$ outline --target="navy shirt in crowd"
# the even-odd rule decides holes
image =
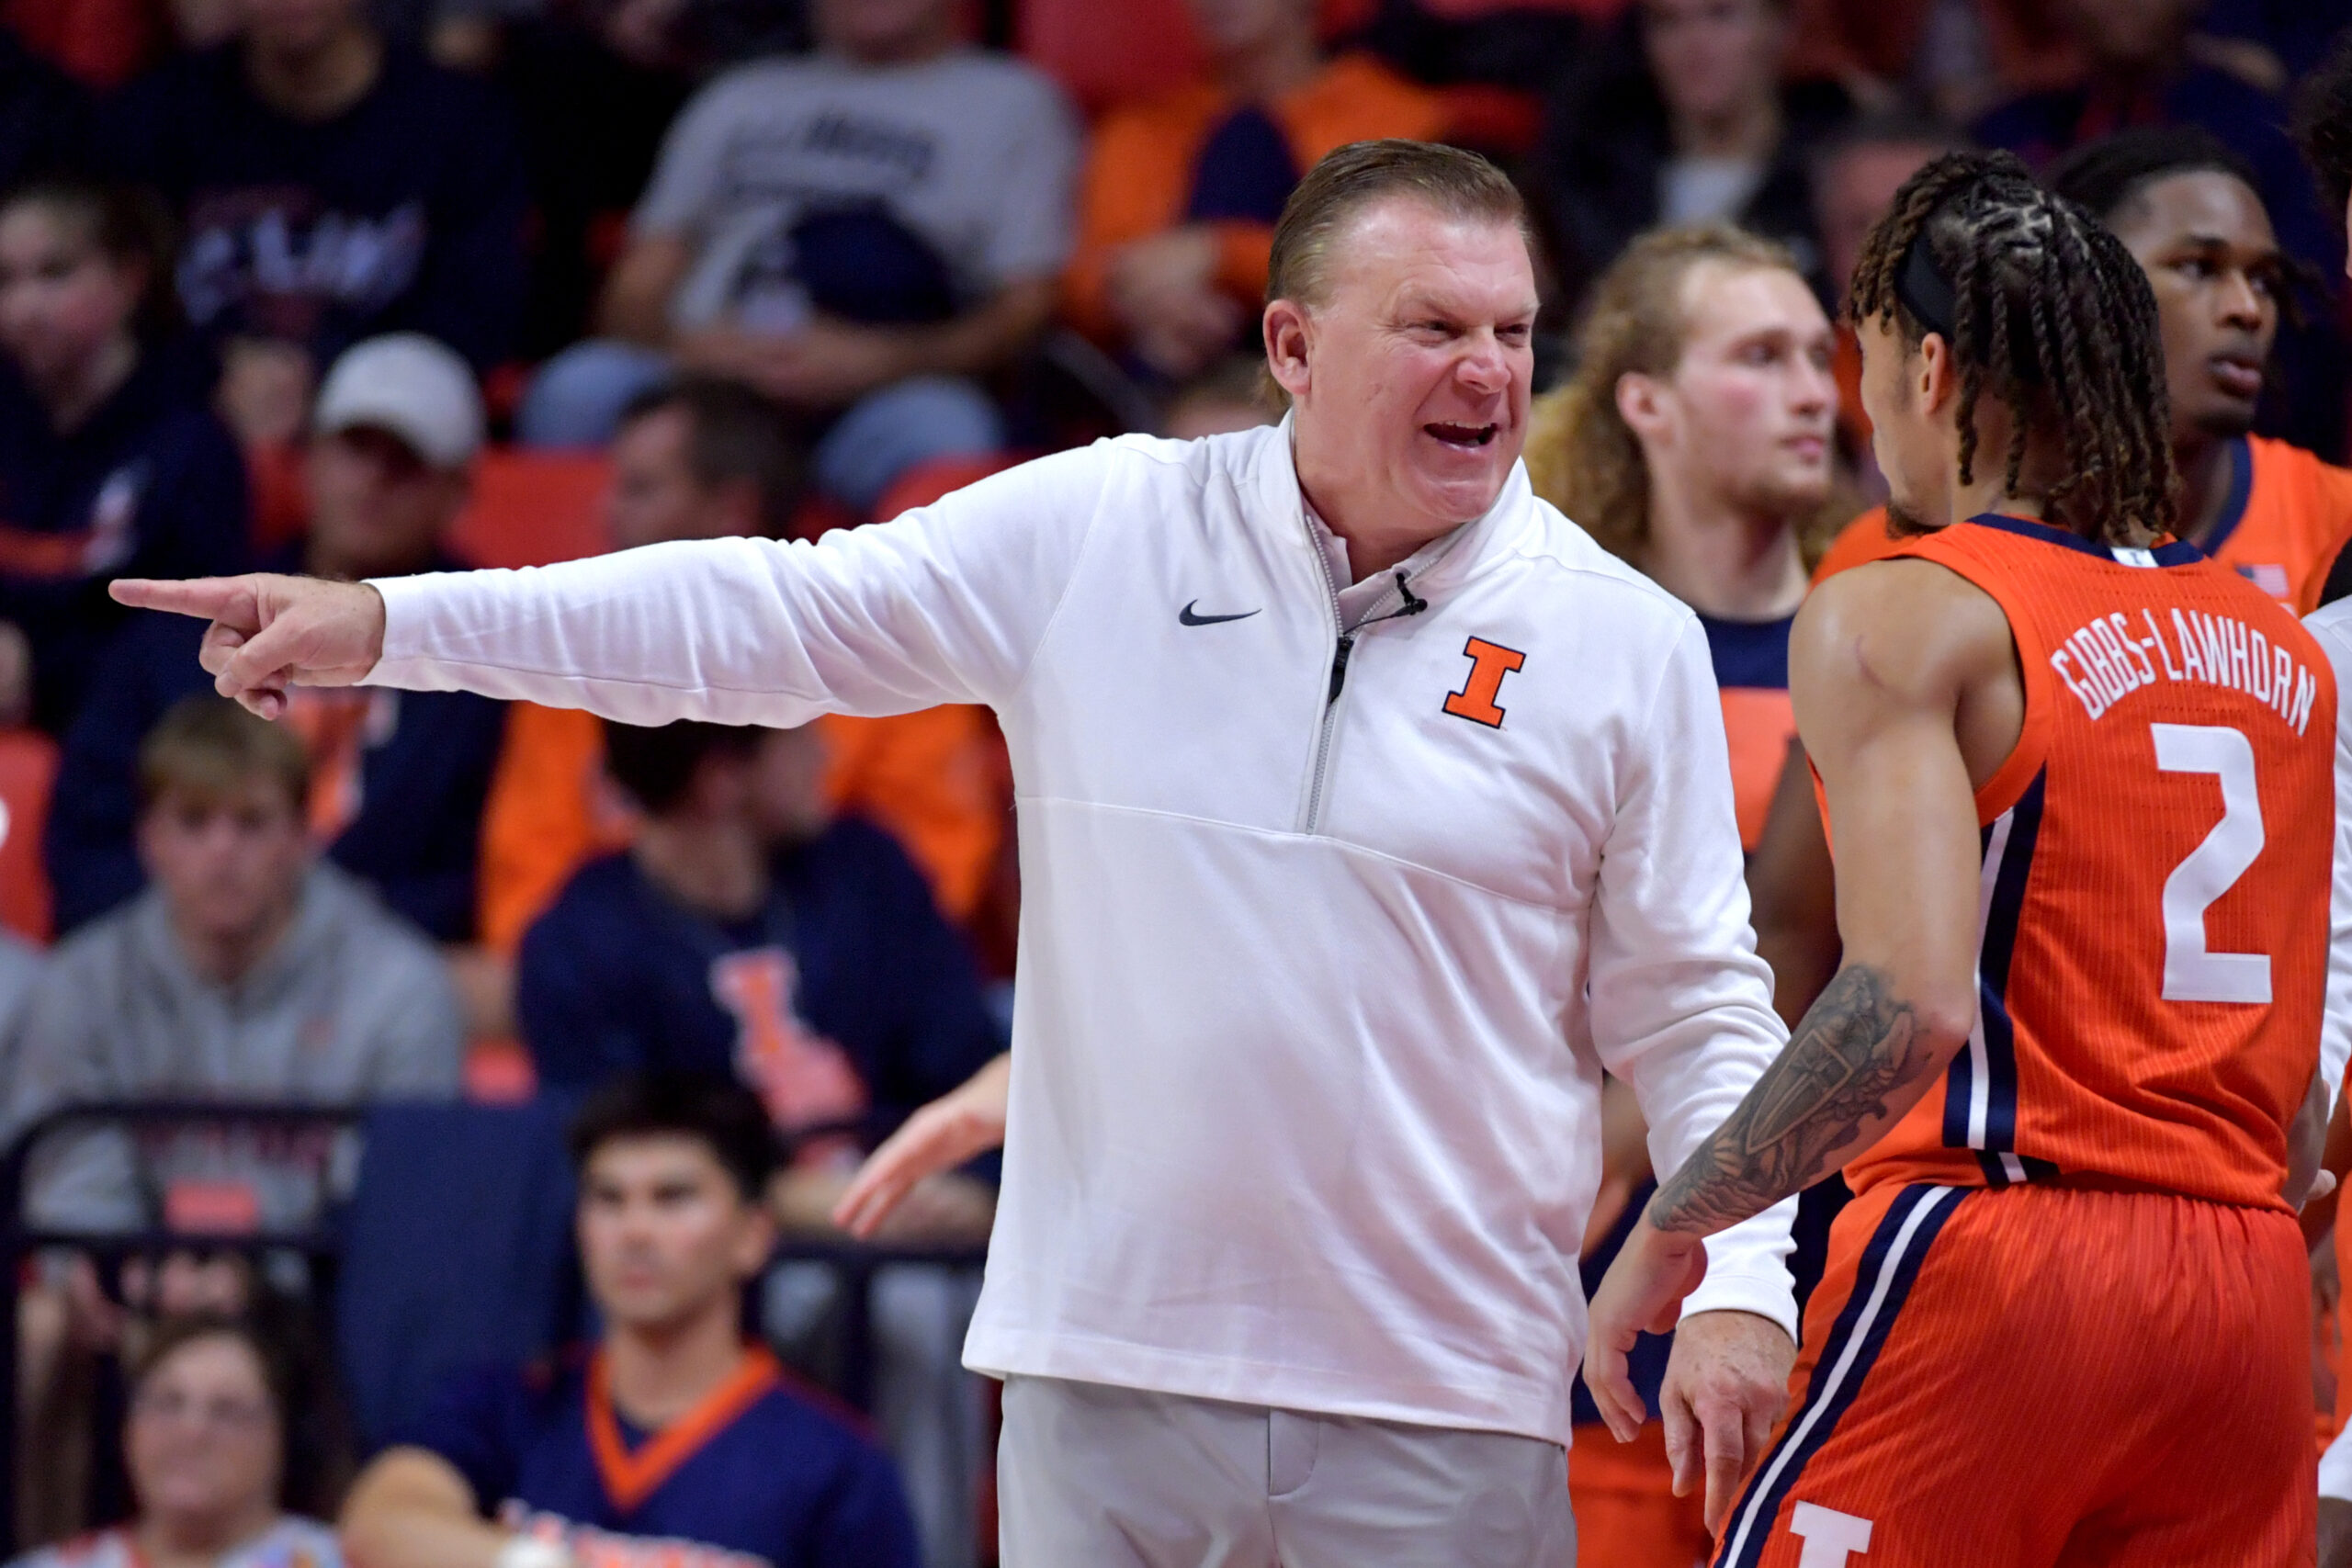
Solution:
[[[639,1430],[615,1409],[594,1356],[551,1370],[489,1371],[455,1381],[430,1413],[394,1439],[437,1454],[465,1476],[481,1508],[508,1529],[563,1542],[587,1568],[656,1562],[680,1568],[916,1568],[921,1557],[896,1472],[888,1459],[821,1395],[797,1392],[765,1349],[752,1349],[736,1376],[658,1435]]]
[[[681,906],[657,887],[625,852],[585,865],[525,937],[519,958],[516,1013],[543,1084],[588,1087],[624,1072],[659,1068],[734,1075],[761,1091],[782,1126],[859,1123],[873,1136],[961,1082],[1001,1048],[968,954],[905,853],[887,833],[857,818],[841,818],[813,840],[775,855],[767,905],[752,919],[723,925]]]
[[[334,818],[327,853],[336,863],[373,885],[388,905],[440,941],[466,941],[474,931],[481,819],[503,745],[506,704],[474,694],[353,688],[298,693],[298,701],[353,705],[354,722],[313,752],[314,785],[348,792]],[[135,851],[137,753],[146,734],[175,701],[212,686],[197,660],[205,625],[191,618],[138,615],[118,638],[65,738],[43,844],[61,934],[98,917],[139,893],[145,881]],[[300,571],[300,547],[290,547],[263,564],[268,570]],[[436,558],[425,570],[461,570],[458,562]]]
[[[242,571],[248,566],[249,503],[243,460],[231,435],[208,407],[196,355],[168,349],[145,350],[129,379],[74,431],[60,436],[44,408],[15,375],[0,370],[0,617],[22,627],[33,648],[34,722],[53,734],[68,725],[107,644],[127,622],[127,614],[107,598],[106,583],[122,576],[177,578]]]
[[[351,108],[322,123],[291,119],[252,92],[235,44],[174,59],[124,92],[101,127],[109,164],[123,175],[158,186],[174,204],[183,226],[179,292],[191,322],[212,338],[243,334],[305,344],[321,370],[351,342],[382,333],[412,329],[441,339],[483,372],[508,355],[522,306],[526,190],[512,120],[483,84],[435,66],[406,49],[388,47],[378,83]]]

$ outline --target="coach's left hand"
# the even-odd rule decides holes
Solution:
[[[1706,1528],[1718,1536],[1743,1478],[1758,1461],[1787,1404],[1788,1381],[1797,1350],[1785,1330],[1768,1318],[1741,1311],[1724,1310],[1693,1314],[1680,1321],[1659,1397],[1676,1495],[1687,1495],[1704,1472]]]

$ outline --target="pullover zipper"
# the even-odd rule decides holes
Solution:
[[[1312,833],[1317,829],[1324,799],[1329,752],[1350,660],[1358,636],[1378,623],[1420,614],[1429,607],[1427,601],[1413,594],[1407,573],[1397,570],[1393,575],[1399,607],[1388,610],[1386,596],[1376,602],[1380,607],[1351,627],[1341,627],[1338,588],[1319,541],[1313,538],[1310,527],[1310,540],[1322,569],[1338,636],[1317,739],[1305,831]]]

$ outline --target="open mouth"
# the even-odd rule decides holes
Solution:
[[[1490,445],[1499,433],[1499,426],[1492,423],[1475,425],[1436,422],[1423,425],[1424,432],[1439,442],[1464,450],[1481,448]]]

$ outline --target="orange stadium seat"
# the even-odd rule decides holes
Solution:
[[[1011,455],[997,455],[987,457],[942,458],[921,464],[902,474],[878,500],[874,512],[875,520],[887,520],[916,508],[930,505],[953,491],[1013,466],[1020,459]]]
[[[59,755],[56,744],[45,735],[28,728],[0,732],[0,926],[31,942],[45,944],[51,935],[51,894],[41,855],[41,840]]]
[[[472,500],[452,526],[448,546],[466,560],[489,568],[543,565],[600,553],[607,547],[600,513],[610,465],[600,456],[493,448],[484,452],[477,466]]]

